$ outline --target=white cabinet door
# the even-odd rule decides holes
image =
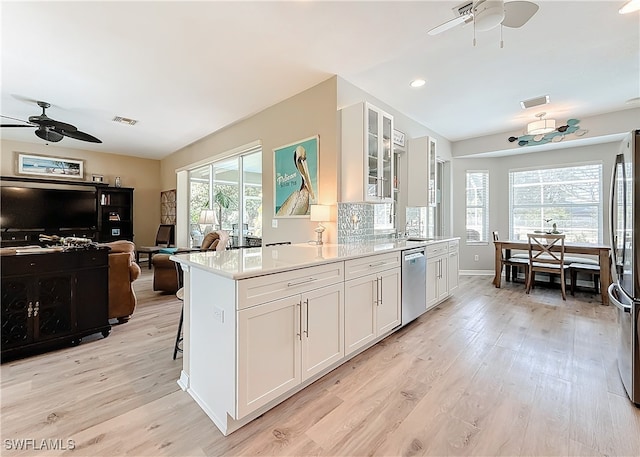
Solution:
[[[427,270],[426,286],[427,292],[426,305],[428,310],[437,303],[439,295],[438,290],[438,280],[439,268],[440,264],[439,261],[439,257],[431,258],[428,257],[426,270]]]
[[[449,294],[451,294],[458,288],[459,282],[459,259],[458,250],[449,252],[448,267],[448,284]]]
[[[437,284],[438,302],[439,302],[447,298],[449,296],[448,275],[449,277],[448,262],[448,255],[446,254],[439,258],[439,270],[437,278]]]
[[[376,335],[375,318],[375,312],[374,312],[377,289],[376,275],[368,275],[363,277],[351,280],[345,282],[345,353],[349,354],[362,347],[374,339]]]
[[[296,295],[238,311],[238,334],[237,419],[241,418],[296,386],[301,382],[301,311],[300,296]],[[211,350],[224,350],[224,348],[211,348]]]
[[[376,309],[376,337],[388,332],[400,324],[401,318],[400,283],[401,285],[400,269],[386,270],[378,276],[379,293],[379,297]]]
[[[400,269],[396,268],[373,274],[345,282],[345,351],[347,355],[356,351],[379,336],[383,335],[399,325],[401,320],[401,310],[400,287],[401,282]]]
[[[345,180],[342,187],[342,202],[362,201],[381,202],[393,202],[393,196],[394,168],[392,146],[393,124],[393,116],[367,103],[360,103],[341,110],[342,128],[341,151],[343,176],[348,176],[350,180]]]
[[[344,286],[343,283],[302,294],[302,377],[303,381],[311,377],[344,357],[344,326],[343,322],[344,310]]]

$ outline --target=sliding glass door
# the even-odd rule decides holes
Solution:
[[[262,226],[262,149],[257,148],[238,155],[205,165],[191,170],[189,175],[190,187],[190,202],[189,217],[192,246],[199,246],[207,233],[216,230],[228,231],[231,247],[261,246]]]

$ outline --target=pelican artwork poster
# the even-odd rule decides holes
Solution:
[[[309,217],[311,204],[316,204],[318,197],[318,168],[319,136],[315,136],[291,144],[274,149],[275,192],[274,190],[275,206],[274,211],[275,217]]]

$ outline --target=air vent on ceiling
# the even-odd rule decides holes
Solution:
[[[520,102],[522,109],[525,109],[534,107],[546,104],[548,104],[550,101],[549,95],[544,95],[546,96],[542,96],[523,101]]]
[[[139,121],[132,119],[119,116],[115,116],[113,119],[114,122],[130,125],[134,125]]]
[[[473,2],[466,2],[462,4],[457,6],[458,7],[453,8],[454,14],[457,10],[457,14],[461,16],[470,12],[473,6]]]

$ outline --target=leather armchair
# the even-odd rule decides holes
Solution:
[[[109,253],[109,319],[118,319],[118,323],[124,323],[128,321],[134,311],[137,301],[132,284],[140,275],[141,271],[137,263],[135,263],[135,244],[129,241],[121,240],[103,244],[111,249]]]
[[[176,265],[170,258],[170,254],[158,253],[153,256],[152,261],[154,270],[153,277],[153,290],[174,293],[179,289]],[[215,231],[207,234],[204,238],[200,248],[201,251],[210,250],[215,250],[220,251],[225,249],[229,241],[229,237],[226,231]],[[180,248],[176,248],[176,253],[181,253]],[[185,250],[182,252],[189,252],[193,250]]]

